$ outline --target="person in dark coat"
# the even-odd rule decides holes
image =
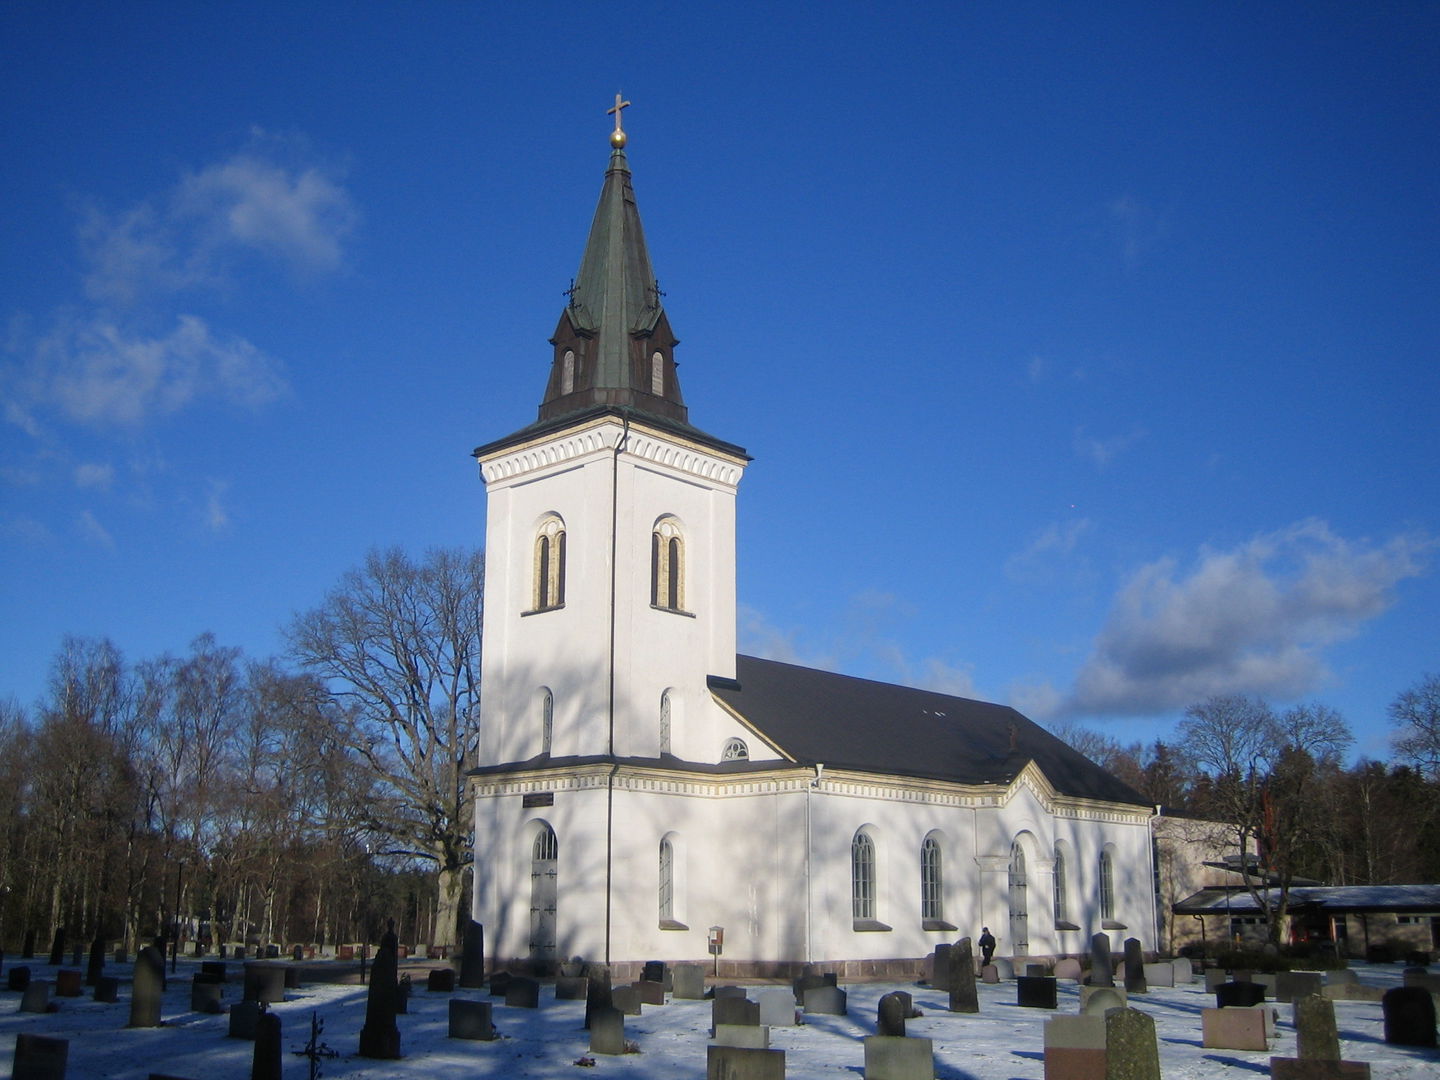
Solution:
[[[982,965],[990,965],[996,946],[996,940],[987,927],[982,927],[982,934],[977,941],[982,953]]]

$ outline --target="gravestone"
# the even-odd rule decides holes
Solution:
[[[1048,977],[1052,974],[1049,966],[1043,963],[1027,963],[1025,966],[1025,976],[1030,977]]]
[[[224,982],[226,978],[226,965],[225,961],[202,961],[201,966],[201,972],[210,976],[217,976],[219,982]]]
[[[785,1051],[777,1049],[762,1049],[720,1046],[712,1044],[707,1047],[707,1080],[785,1080]]]
[[[1073,958],[1064,958],[1057,961],[1052,971],[1055,978],[1078,982],[1082,975],[1082,968],[1080,962]]]
[[[1175,969],[1170,962],[1143,963],[1142,974],[1147,987],[1173,987],[1175,983]]]
[[[212,981],[204,981],[198,976],[191,982],[190,1011],[211,1014],[219,1014],[223,1012],[223,985]]]
[[[1340,1061],[1340,1047],[1333,1003],[1319,994],[1311,994],[1297,999],[1293,1005],[1293,1019],[1297,1034],[1297,1058]]]
[[[663,981],[642,979],[632,984],[642,1005],[652,1005],[659,1006],[665,1004],[665,993]]]
[[[19,1032],[16,1036],[12,1074],[12,1080],[64,1080],[67,1063],[69,1041],[66,1039]]]
[[[1001,981],[1011,981],[1015,976],[1015,972],[1013,963],[1004,957],[993,957],[990,965],[995,968],[997,977]]]
[[[282,1032],[280,1019],[274,1012],[265,1012],[258,1018],[255,1033],[255,1042],[253,1051],[251,1080],[282,1080]]]
[[[164,960],[162,954],[152,946],[145,946],[137,955],[133,970],[131,1005],[129,1027],[155,1027],[160,1025],[164,979]]]
[[[1232,978],[1231,973],[1219,968],[1211,968],[1203,971],[1206,993],[1212,993],[1221,985],[1230,981],[1249,981]]]
[[[1143,994],[1148,992],[1148,985],[1145,977],[1143,953],[1141,943],[1136,938],[1127,938],[1124,944],[1124,983],[1127,994],[1136,993]]]
[[[620,1056],[625,1053],[624,1024],[623,1016],[618,1010],[608,1004],[598,1006],[589,1014],[587,1024],[590,1031],[590,1053]]]
[[[904,1001],[895,993],[887,993],[880,998],[877,1007],[877,1015],[876,1034],[880,1036],[904,1037],[906,1033],[905,1022],[908,1012],[908,1003]]]
[[[1272,1057],[1270,1061],[1271,1080],[1371,1080],[1370,1062],[1341,1061]]]
[[[244,966],[243,1000],[263,1002],[267,1004],[282,1003],[285,999],[285,969],[268,965],[262,962],[249,962]]]
[[[1098,933],[1092,936],[1091,949],[1091,970],[1087,981],[1088,985],[1114,987],[1114,971],[1110,940],[1107,934]]]
[[[762,1026],[773,1027],[796,1026],[796,1007],[793,994],[781,987],[765,987],[756,990],[755,1001],[759,1008],[759,1022]]]
[[[555,981],[554,995],[556,1000],[585,1000],[589,978],[583,976],[558,976]]]
[[[242,1001],[231,1006],[229,1014],[228,1037],[250,1040],[255,1040],[258,1021],[261,1014],[261,1004],[256,1001]]]
[[[526,977],[517,977],[512,978],[506,990],[504,1002],[506,1006],[522,1008],[534,1009],[539,1007],[539,997],[540,985],[537,980]]]
[[[1323,996],[1330,1000],[1363,1001],[1378,1003],[1383,999],[1384,988],[1354,982],[1323,986]]]
[[[448,1004],[448,1038],[478,1041],[492,1041],[497,1037],[493,1025],[491,1002],[460,999],[451,999]]]
[[[1324,982],[1326,986],[1339,985],[1349,985],[1358,983],[1359,979],[1357,973],[1347,968],[1328,970],[1324,974]]]
[[[1106,1028],[1104,1015],[1062,1016],[1049,1018],[1044,1025],[1044,1072],[1046,1080],[1105,1080],[1106,1068]]]
[[[837,986],[827,985],[810,989],[806,991],[803,1007],[806,1013],[830,1015],[847,1015],[847,993]]]
[[[82,974],[79,970],[69,969],[62,969],[56,973],[55,984],[55,993],[57,997],[83,997],[83,981]]]
[[[1105,1016],[1106,1032],[1106,1080],[1160,1080],[1160,1069],[1154,1019],[1137,1009],[1126,1007],[1108,1012]]]
[[[684,1000],[698,1000],[704,998],[704,968],[697,964],[677,964],[672,969],[673,989],[671,997]]]
[[[513,977],[509,972],[503,971],[492,972],[489,982],[489,996],[498,996],[503,997],[506,993]]]
[[[7,975],[7,986],[10,991],[19,992],[24,990],[29,983],[31,976],[31,969],[28,965],[12,966]]]
[[[1194,967],[1192,961],[1187,957],[1179,957],[1171,960],[1172,970],[1172,986],[1188,985],[1194,981]]]
[[[1424,988],[1433,994],[1440,994],[1440,975],[1434,974],[1424,967],[1412,966],[1405,969],[1403,973],[1403,986]]]
[[[1128,1007],[1128,998],[1122,989],[1114,987],[1103,987],[1083,986],[1081,990],[1080,1003],[1080,1012],[1086,1015],[1097,1015],[1102,1017],[1111,1009]]]
[[[469,919],[464,932],[459,980],[459,987],[468,989],[481,988],[484,984],[484,924]]]
[[[448,993],[455,991],[456,973],[453,968],[431,969],[427,975],[427,991]]]
[[[287,966],[281,969],[283,973],[283,989],[298,989],[300,986],[301,967]]]
[[[1323,974],[1319,972],[1295,971],[1277,973],[1275,988],[1275,997],[1278,1002],[1292,1003],[1302,997],[1313,994],[1321,994],[1323,987]]]
[[[712,1030],[721,1024],[758,1026],[761,1022],[760,1015],[760,1005],[744,998],[726,997],[717,997],[712,1000]]]
[[[56,929],[52,942],[49,960],[50,965],[58,967],[63,963],[66,940],[66,929],[63,925]]]
[[[32,959],[34,956],[35,944],[37,935],[35,929],[27,929],[24,934],[21,955],[22,959]]]
[[[662,984],[668,992],[673,986],[671,975],[668,966],[662,961],[646,961],[642,967],[641,981],[652,981]]]
[[[837,985],[837,978],[833,973],[823,974],[810,972],[803,974],[792,981],[792,988],[797,1005],[803,1004],[804,995],[809,989],[826,985]],[[717,997],[723,988],[718,987],[713,992]],[[743,996],[744,990],[738,992]]]
[[[401,1041],[396,1019],[399,1009],[398,964],[398,941],[392,919],[383,937],[371,971],[365,1022],[359,1036],[359,1052],[361,1056],[374,1059],[398,1059],[401,1055]]]
[[[864,1080],[933,1080],[935,1071],[932,1039],[925,1038],[910,1038],[879,1035],[864,1037]]]
[[[744,998],[748,995],[744,987],[730,985],[712,987],[709,997],[714,998],[730,997],[737,998]],[[807,985],[807,989],[812,985],[828,985],[821,977],[814,977],[816,981]],[[803,993],[798,997],[803,1000]]]
[[[1384,1039],[1388,1044],[1431,1047],[1437,1046],[1434,998],[1428,991],[1417,987],[1396,987],[1387,991],[1381,1000],[1384,1019]]]
[[[996,965],[992,963],[982,965],[981,970],[981,978],[984,983],[993,985],[998,984],[1001,980],[999,971]]]
[[[1241,1050],[1268,1050],[1263,1009],[1247,1008],[1202,1008],[1202,1045],[1207,1048]]]
[[[712,1036],[712,1042],[716,1045],[762,1049],[769,1049],[769,1028],[763,1025],[742,1025],[720,1024],[715,1027]]]
[[[594,1016],[599,1010],[613,1008],[612,991],[609,968],[602,964],[591,964],[587,969],[587,986],[585,1027],[590,1028]]]
[[[46,980],[33,979],[28,982],[24,990],[18,1011],[25,1013],[45,1013],[49,1011],[50,1005],[50,983]]]
[[[1230,982],[1222,984],[1215,989],[1216,1007],[1246,1007],[1262,1004],[1265,999],[1264,986],[1249,982]]]
[[[119,979],[102,975],[97,981],[93,993],[93,1000],[100,1003],[118,1003],[118,997]]]
[[[1017,979],[1017,1003],[1020,1007],[1054,1009],[1058,1007],[1057,981],[1053,977],[1043,976],[1022,976]]]
[[[948,1007],[950,1012],[973,1014],[979,1012],[978,997],[970,938],[965,937],[955,944],[950,953],[949,982],[949,1000]]]
[[[624,985],[612,987],[611,1000],[612,1006],[626,1016],[637,1016],[642,1015],[642,1002],[638,991],[632,983]]]
[[[89,952],[86,976],[86,985],[93,987],[104,972],[106,948],[106,941],[98,935],[92,942]]]
[[[939,990],[949,990],[950,958],[950,953],[953,946],[947,943],[942,943],[937,945],[931,958],[930,981],[932,988]]]

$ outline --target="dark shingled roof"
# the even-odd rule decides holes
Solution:
[[[973,784],[1009,785],[1032,759],[1058,791],[1064,795],[1130,804],[1149,805],[1144,797],[1012,708],[919,689],[871,681],[742,655],[737,657],[737,679],[709,678],[711,692],[767,739],[801,764]]]

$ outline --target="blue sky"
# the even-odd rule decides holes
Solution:
[[[1217,692],[1329,703],[1354,725],[1361,753],[1385,757],[1387,702],[1440,664],[1437,654],[1440,404],[1440,4],[835,4],[821,5],[377,3],[89,4],[12,0],[0,7],[0,193],[0,695],[33,702],[64,634],[109,635],[133,660],[182,650],[204,630],[256,657],[280,652],[291,614],[312,607],[371,547],[480,544],[485,500],[469,450],[534,419],[565,287],[574,275],[607,160],[608,105],[624,90],[630,165],[694,423],[754,454],[739,502],[741,647],[764,655],[1015,704],[1040,719],[1072,717],[1123,739],[1166,737],[1183,706]]]

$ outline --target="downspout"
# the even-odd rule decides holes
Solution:
[[[815,763],[815,777],[808,783],[805,793],[805,855],[804,868],[806,899],[805,912],[805,963],[814,963],[813,930],[812,844],[811,793],[819,787],[823,775],[824,763]]]
[[[630,420],[628,411],[621,411],[623,428],[621,438],[617,441],[612,454],[612,479],[609,605],[610,609],[608,654],[607,755],[612,761],[607,779],[606,814],[605,926],[604,945],[605,964],[609,965],[611,958],[613,858],[613,807],[614,779],[619,766],[614,762],[615,752],[616,624],[618,529],[618,460],[628,442]]]

